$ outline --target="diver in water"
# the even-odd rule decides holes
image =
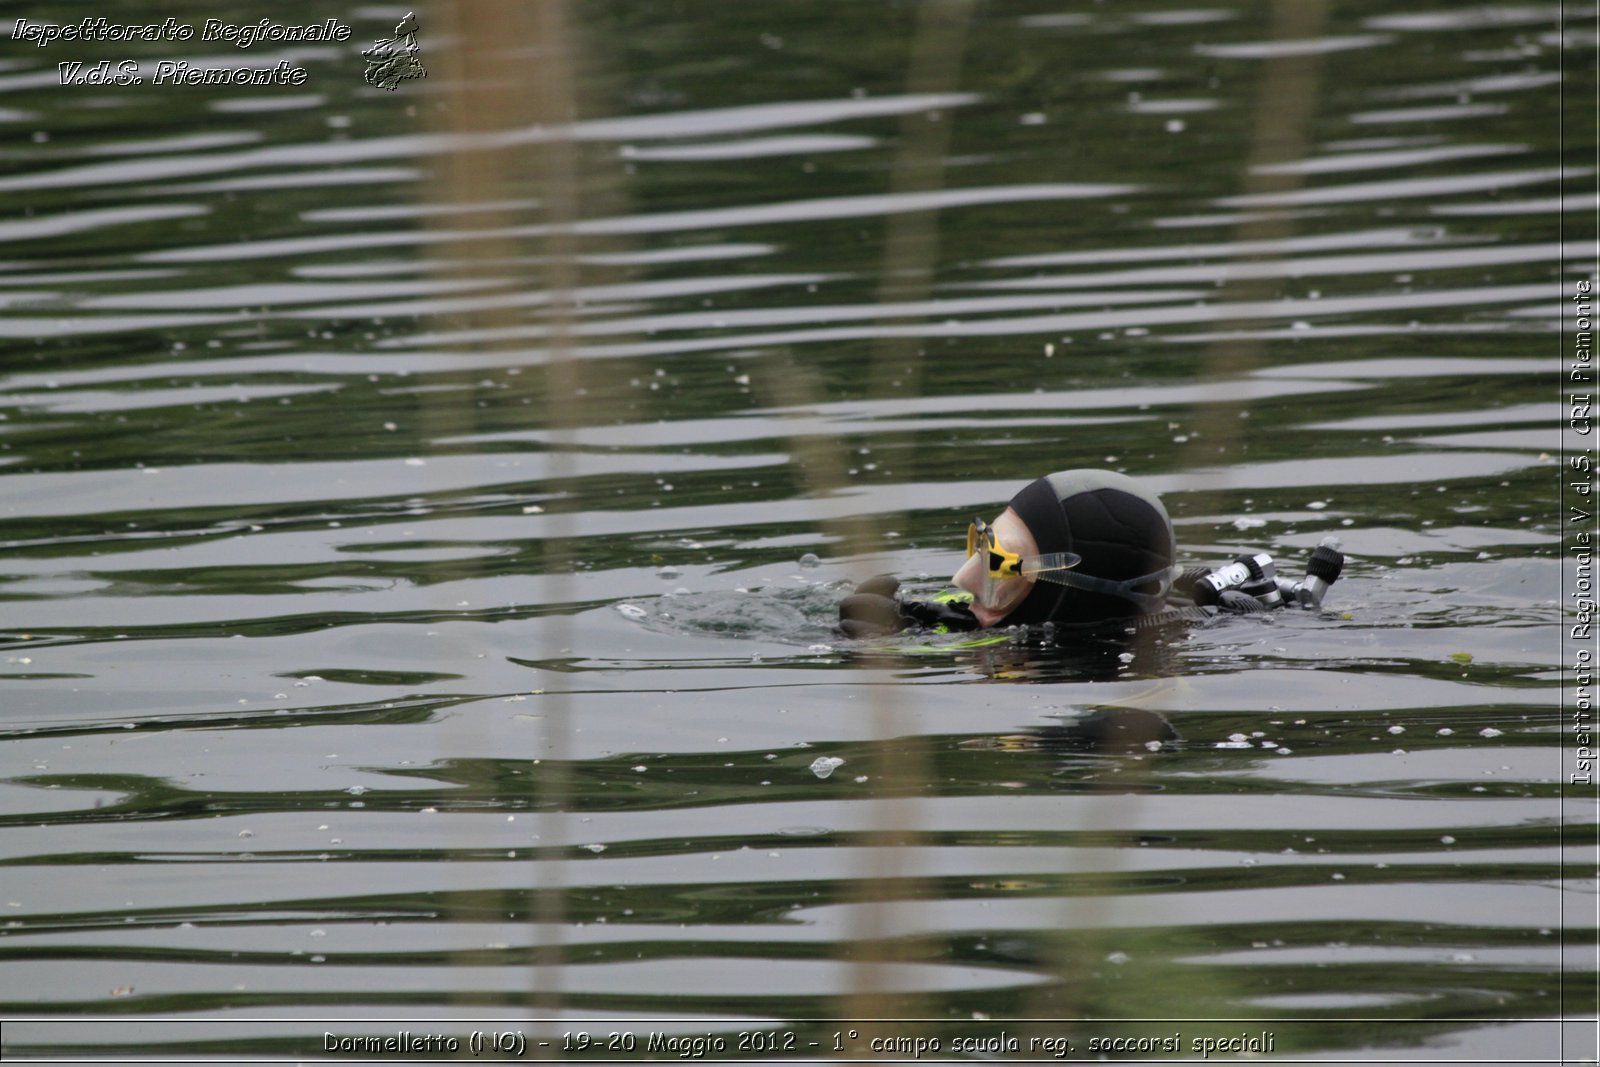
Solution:
[[[848,637],[871,637],[915,627],[944,631],[967,631],[1002,625],[1050,626],[1078,631],[1119,629],[1207,619],[1219,613],[1255,613],[1292,603],[1314,608],[1341,570],[1343,558],[1329,542],[1315,550],[1307,580],[1295,584],[1275,577],[1272,559],[1264,554],[1244,556],[1221,568],[1178,570],[1172,523],[1161,500],[1128,476],[1105,470],[1074,469],[1043,476],[1024,487],[991,524],[975,518],[967,531],[967,559],[951,579],[958,591],[921,602],[898,597],[899,581],[887,574],[867,580],[839,604],[840,630]]]

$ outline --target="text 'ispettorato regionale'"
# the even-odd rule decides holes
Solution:
[[[198,26],[169,17],[154,23],[120,23],[101,17],[85,17],[76,22],[55,24],[16,19],[10,37],[43,48],[56,43],[144,43],[181,42],[224,43],[244,50],[261,43],[343,43],[352,39],[352,27],[333,17],[317,23],[287,24],[265,19],[247,23],[233,23],[213,18]],[[183,60],[138,61],[105,59],[95,62],[79,60],[58,63],[62,85],[137,85],[147,82],[157,85],[226,84],[255,85],[301,85],[307,80],[308,72],[283,60],[271,67],[241,66],[202,66]]]

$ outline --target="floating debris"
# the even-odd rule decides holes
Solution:
[[[837,768],[846,763],[843,758],[824,756],[815,759],[808,767],[818,779],[825,779],[831,776]]]

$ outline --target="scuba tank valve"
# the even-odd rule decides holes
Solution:
[[[1267,607],[1281,606],[1282,600],[1275,578],[1275,564],[1271,556],[1264,552],[1251,555],[1241,555],[1233,562],[1216,569],[1196,579],[1193,584],[1193,597],[1196,604],[1209,607],[1219,603],[1224,592],[1236,589],[1259,600]]]
[[[1330,535],[1322,541],[1312,555],[1307,565],[1307,576],[1302,582],[1291,582],[1283,578],[1276,579],[1276,586],[1281,596],[1288,601],[1310,609],[1320,608],[1327,590],[1340,576],[1344,562],[1339,539]]]

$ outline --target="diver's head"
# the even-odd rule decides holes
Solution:
[[[980,623],[1090,625],[1160,610],[1168,587],[1176,549],[1170,519],[1160,500],[1129,477],[1105,470],[1075,469],[1040,477],[1019,492],[992,525],[976,521],[969,530],[968,559],[952,579],[955,585],[974,594],[973,610]]]

